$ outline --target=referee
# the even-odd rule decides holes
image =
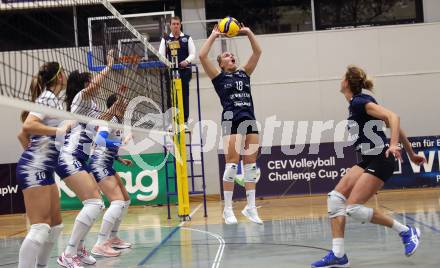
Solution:
[[[179,66],[179,74],[182,81],[184,115],[185,127],[187,130],[187,123],[189,115],[189,84],[192,77],[192,73],[190,65],[195,58],[196,51],[193,40],[190,36],[181,32],[181,19],[177,16],[173,16],[170,21],[170,27],[171,33],[163,37],[160,44],[159,51],[160,54],[166,57],[171,61],[171,51],[169,46],[171,42],[178,42],[179,44],[177,51],[177,58]]]

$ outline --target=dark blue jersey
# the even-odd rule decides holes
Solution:
[[[175,41],[179,42],[179,49],[177,49],[177,55],[178,61],[179,63],[185,60],[189,55],[189,44],[188,44],[190,36],[185,34],[182,35],[177,37],[176,37],[168,35],[164,37],[166,44],[166,52],[167,58],[172,62],[171,51],[169,47],[169,43]]]
[[[366,94],[361,93],[353,96],[350,102],[349,109],[349,119],[348,128],[351,138],[355,141],[354,146],[363,154],[367,154],[381,151],[386,143],[386,136],[383,130],[385,126],[385,122],[382,120],[369,115],[366,111],[366,104],[372,102],[377,104],[376,100],[371,96]]]
[[[250,83],[250,77],[242,70],[238,70],[231,73],[222,72],[212,80],[215,89],[220,99],[223,108],[222,117],[222,121],[228,120],[232,120],[234,121],[244,119],[255,120],[253,101],[252,99]]]

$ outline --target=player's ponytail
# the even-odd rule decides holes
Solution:
[[[351,65],[347,67],[347,72],[346,70],[345,78],[348,83],[349,87],[353,94],[358,94],[362,92],[362,89],[364,89],[372,91],[374,85],[372,80],[368,78],[364,70],[356,66],[352,65]]]
[[[363,88],[368,90],[372,91],[373,87],[374,87],[374,83],[373,82],[370,78],[366,78],[364,81],[364,83]]]
[[[43,89],[39,83],[39,81],[38,76],[33,76],[31,82],[30,88],[29,88],[31,95],[31,101],[34,102],[39,96],[42,93]],[[21,120],[23,123],[26,119],[29,113],[29,111],[23,111],[21,114]]]

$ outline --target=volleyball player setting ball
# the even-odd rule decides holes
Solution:
[[[250,86],[250,77],[256,67],[262,52],[254,34],[248,27],[240,26],[236,20],[232,18],[224,18],[219,24],[215,26],[211,34],[200,50],[199,57],[202,65],[206,73],[210,78],[219,97],[223,110],[221,119],[224,142],[226,166],[223,176],[224,200],[225,203],[223,215],[226,224],[236,224],[237,220],[232,209],[232,198],[234,186],[234,181],[237,174],[237,166],[239,162],[243,139],[245,152],[242,157],[244,165],[244,176],[247,200],[247,206],[242,210],[242,214],[254,223],[261,224],[264,222],[259,218],[255,203],[255,190],[257,175],[256,161],[259,145],[259,138]],[[245,35],[249,38],[253,53],[242,68],[238,67],[235,56],[230,52],[225,52],[218,56],[217,60],[220,71],[208,58],[208,54],[214,42],[218,37],[226,35],[233,36],[238,33]]]
[[[329,193],[327,202],[329,217],[331,221],[333,244],[332,250],[322,259],[312,264],[311,268],[336,267],[349,267],[349,262],[344,250],[344,236],[346,216],[363,223],[368,222],[385,226],[394,230],[401,238],[404,245],[404,254],[409,257],[414,254],[419,244],[420,230],[412,226],[406,226],[378,210],[364,206],[367,201],[382,188],[385,182],[393,175],[396,159],[401,160],[401,150],[397,142],[402,143],[411,161],[416,164],[421,165],[427,160],[423,157],[415,154],[404,132],[400,127],[399,117],[393,112],[378,104],[372,96],[362,93],[362,89],[372,90],[373,82],[367,78],[366,74],[361,68],[354,66],[349,66],[341,83],[341,92],[349,103],[349,122],[349,132],[351,136],[356,137],[355,144],[357,152],[361,155],[361,161],[350,169],[347,173],[339,182],[333,191]],[[391,129],[391,139],[388,147],[386,136],[381,125],[385,125]],[[381,124],[370,129],[371,133],[367,133],[368,127],[372,122]],[[372,142],[369,138],[373,135],[381,140]]]

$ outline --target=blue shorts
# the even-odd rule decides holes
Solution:
[[[87,159],[83,159],[72,156],[66,157],[64,157],[60,155],[60,157],[58,161],[58,165],[56,169],[57,174],[62,178],[60,179],[64,179],[77,173],[83,171],[89,173],[89,167],[87,163]]]
[[[113,164],[118,152],[118,147],[112,148],[108,148],[100,146],[97,146],[94,151],[90,158],[89,167],[91,172],[95,179],[98,183],[107,177],[112,176],[116,174],[116,172],[113,167]]]
[[[33,187],[50,185],[55,184],[54,173],[54,166],[52,167],[39,168],[29,165],[29,161],[25,158],[21,157],[17,164],[16,171],[16,178],[20,189],[22,190]]]
[[[90,170],[90,171],[94,177],[97,183],[98,183],[107,177],[112,176],[116,174],[116,172],[112,165],[102,165],[97,163],[92,160],[91,161],[89,166]]]

